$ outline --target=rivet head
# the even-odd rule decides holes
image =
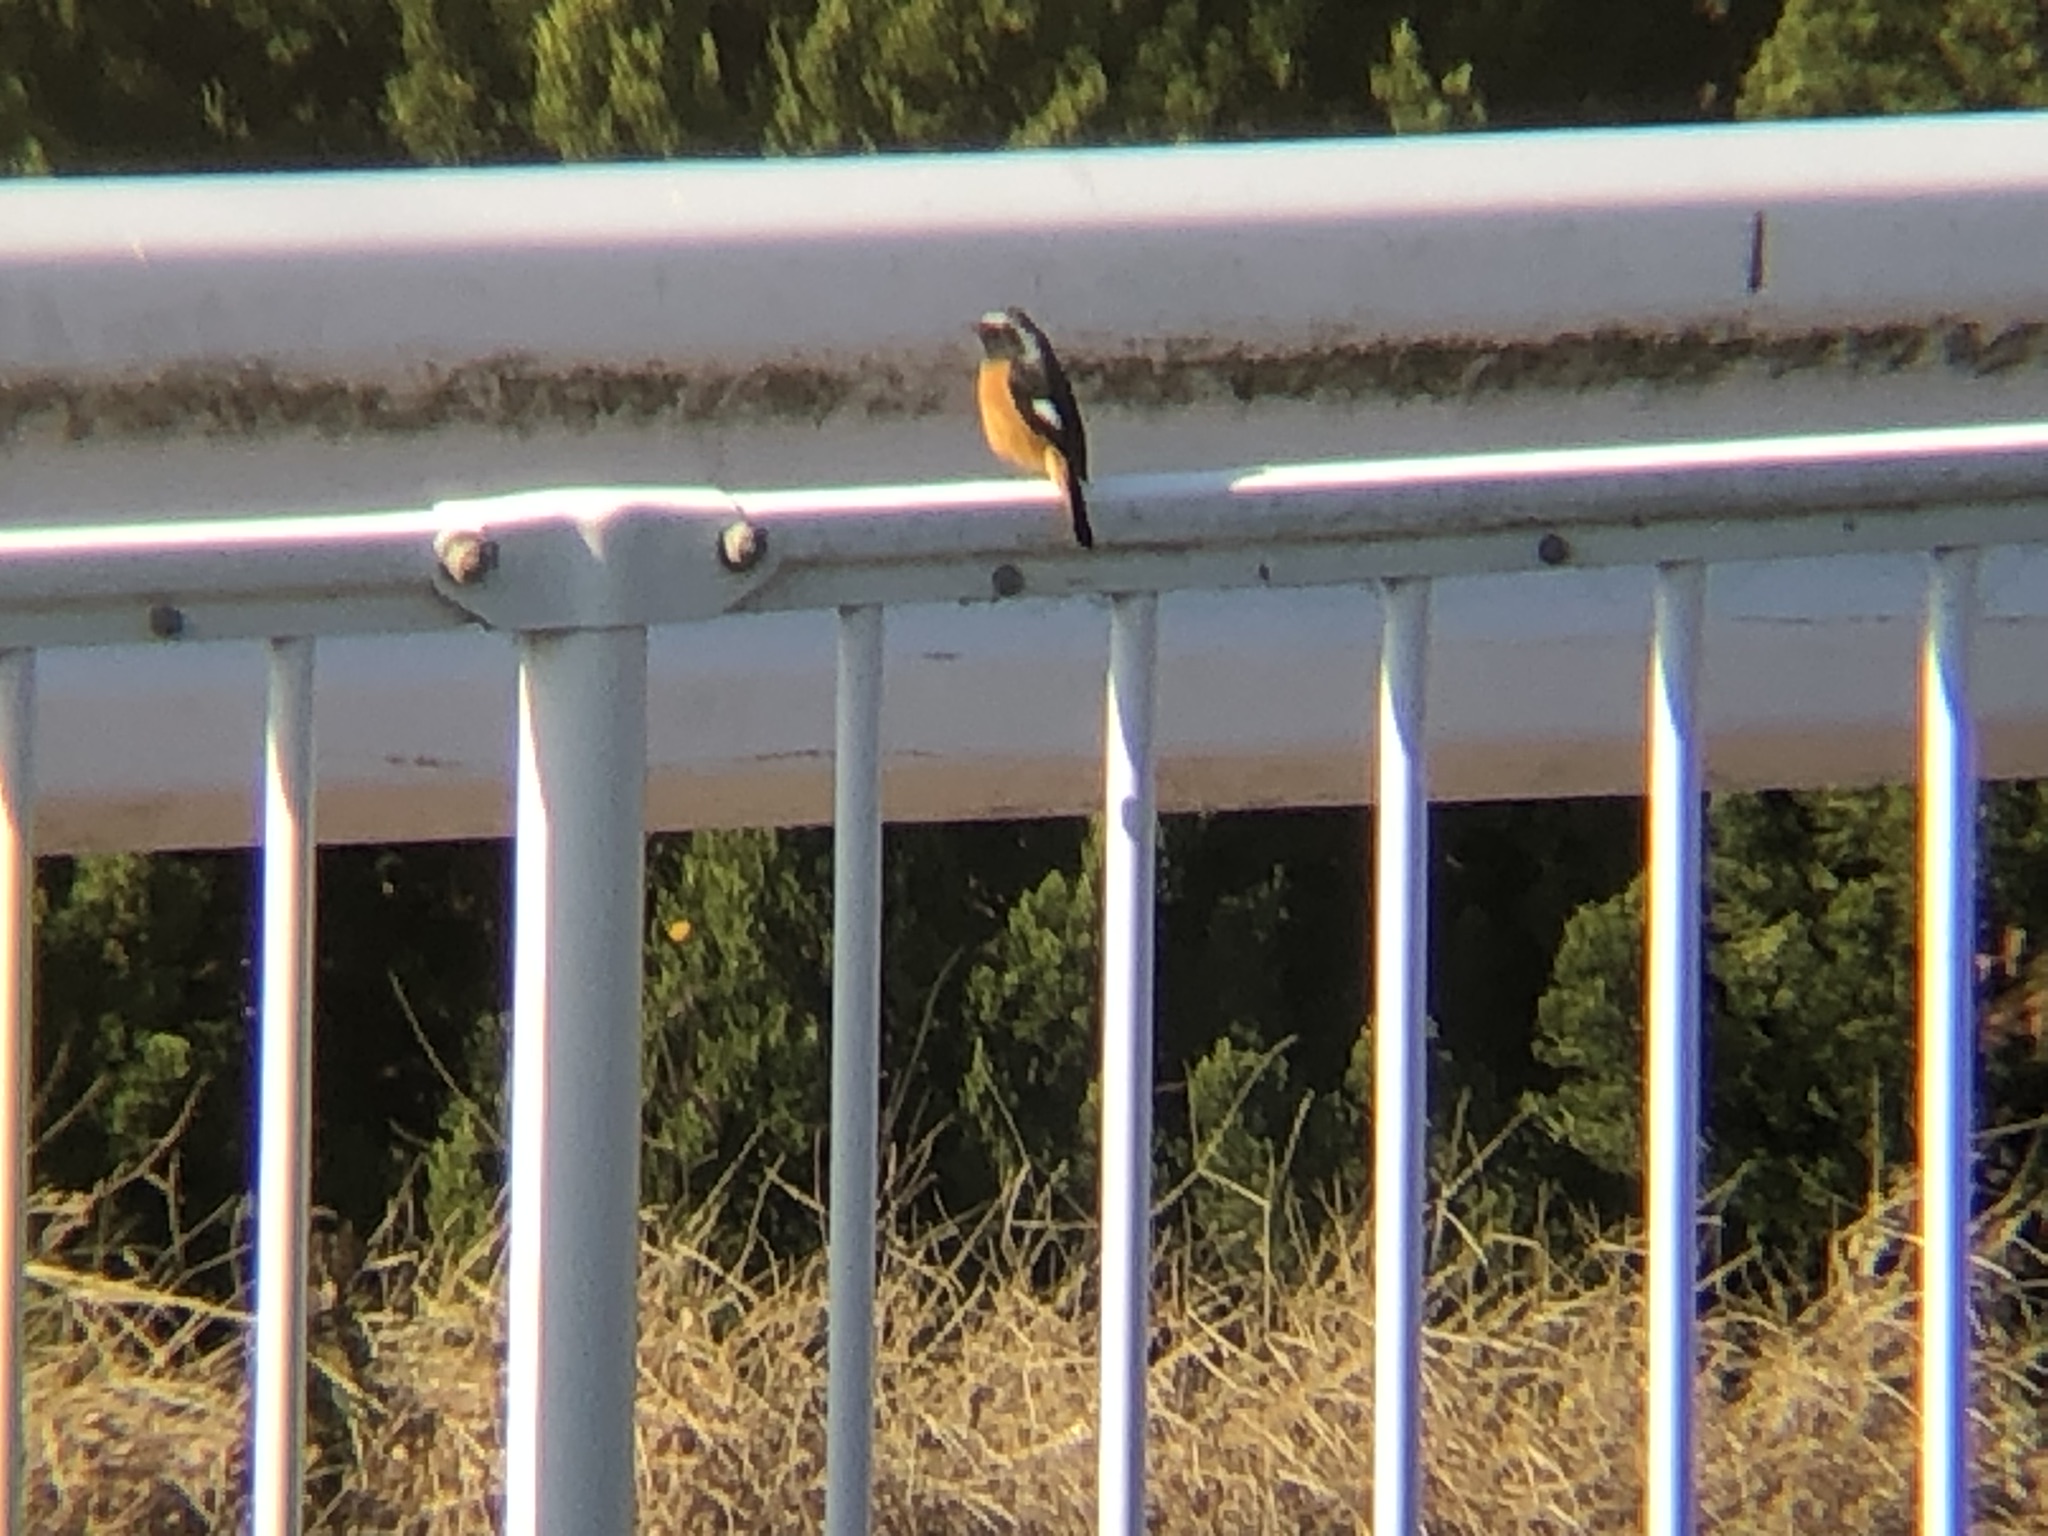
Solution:
[[[168,640],[180,638],[185,631],[186,617],[182,610],[174,605],[162,603],[150,606],[147,617],[149,630],[153,637]]]
[[[1546,566],[1558,566],[1569,562],[1572,553],[1570,544],[1564,537],[1554,532],[1547,532],[1539,539],[1536,552],[1539,560]]]
[[[1006,563],[996,567],[992,573],[992,589],[996,598],[1010,598],[1020,595],[1025,589],[1025,579],[1023,573],[1014,565]]]
[[[718,550],[721,563],[730,571],[745,572],[759,564],[766,551],[766,533],[764,529],[742,520],[727,525],[720,533]]]
[[[475,530],[458,530],[442,534],[436,541],[436,556],[449,579],[458,585],[469,585],[481,581],[495,569],[498,563],[499,549],[496,541]]]

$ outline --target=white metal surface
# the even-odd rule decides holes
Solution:
[[[29,1163],[32,1045],[36,673],[38,659],[32,650],[0,650],[0,1536],[25,1536],[24,1278]]]
[[[2025,328],[2048,317],[2048,114],[1922,120],[1112,151],[331,176],[12,181],[0,189],[0,527],[351,511],[598,481],[807,487],[987,474],[968,394],[972,317],[995,302],[1027,302],[1076,367],[1102,476],[1464,450],[2048,418],[2048,341]],[[464,835],[510,825],[503,798],[451,783],[447,759],[476,762],[509,730],[509,664],[491,697],[503,714],[451,742],[435,716],[469,681],[452,650],[424,646],[408,665],[429,705],[366,708],[353,779],[323,769],[333,835]],[[53,839],[247,840],[239,756],[205,759],[210,802],[155,775],[47,813]],[[655,764],[655,804],[712,806],[717,819],[823,819],[829,807],[829,707],[814,711],[809,774],[739,744],[730,759]],[[1313,738],[1314,722],[1339,717],[1350,680],[1330,668],[1328,704],[1287,722],[1285,744],[1228,744],[1198,794],[1225,805],[1285,767],[1291,796],[1355,795],[1355,755]],[[947,815],[986,813],[1056,779],[1037,809],[1072,813],[1094,798],[1092,752],[1032,762],[946,746]],[[1473,763],[1447,699],[1437,777],[1446,793],[1508,793],[1512,762],[1562,748],[1504,741]],[[1038,653],[1036,636],[991,651],[966,616],[932,647],[978,658],[949,670],[985,697]],[[1589,762],[1550,785],[1586,793],[1637,760],[1631,720],[1614,719]],[[139,689],[114,712],[154,740],[179,736],[178,719]],[[1278,694],[1296,659],[1262,647],[1243,656],[1250,696]],[[346,692],[389,676],[341,650],[323,658],[324,687]],[[69,785],[140,754],[84,750],[51,783]],[[1819,732],[1750,751],[1754,764],[1829,751]],[[707,642],[752,687],[750,638]],[[1023,739],[1046,739],[1076,708],[1051,699]],[[942,735],[944,718],[910,709],[905,731]],[[1020,689],[990,712],[1022,721],[1033,706]],[[689,673],[657,667],[656,689],[688,687]]]
[[[1157,597],[1146,593],[1119,595],[1112,600],[1104,744],[1101,1033],[1099,1404],[1097,1422],[1098,1536],[1144,1536],[1151,1261],[1151,1187],[1157,814],[1153,760]]]
[[[1923,550],[1940,533],[1983,543],[2031,539],[2048,498],[2048,420],[1991,425],[1408,457],[1110,479],[1092,488],[1102,544],[1082,553],[1060,536],[1049,489],[1015,481],[734,494],[704,487],[569,488],[392,512],[148,524],[49,525],[0,531],[0,643],[65,645],[444,630],[473,621],[508,630],[648,624],[869,603],[967,602],[1180,588],[1264,590],[1354,584],[1374,578],[1639,565],[1682,558],[1757,559]],[[760,554],[738,569],[721,562],[720,533],[742,519],[760,530]],[[467,580],[442,569],[456,539],[487,550]]]
[[[1088,561],[1060,547],[1047,495],[1022,483],[728,498],[708,491],[586,491],[450,504],[420,512],[164,530],[165,553],[146,555],[148,529],[0,531],[0,643],[136,642],[54,656],[46,668],[42,825],[48,848],[217,846],[251,840],[243,741],[260,726],[255,650],[191,649],[202,638],[335,632],[322,655],[323,835],[340,840],[494,835],[510,830],[498,752],[512,725],[512,646],[472,634],[369,636],[364,629],[459,629],[472,609],[507,625],[615,622],[740,609],[729,622],[654,636],[649,812],[658,826],[819,821],[830,816],[831,628],[821,613],[758,614],[769,606],[942,599],[898,609],[888,655],[896,701],[883,793],[893,816],[1072,814],[1092,802],[1102,619],[1060,601],[1087,591],[1249,582],[1247,591],[1171,592],[1162,636],[1161,795],[1172,808],[1355,802],[1362,737],[1346,655],[1371,644],[1377,611],[1351,588],[1272,590],[1286,584],[1438,573],[1432,780],[1442,798],[1637,792],[1643,783],[1635,646],[1648,620],[1647,565],[1666,557],[1758,562],[1717,584],[1704,689],[1716,785],[1851,783],[1911,773],[1911,707],[1895,685],[1918,645],[1921,551],[1937,544],[2026,545],[2048,515],[2048,423],[2004,428],[1357,464],[1102,482],[1103,544]],[[1991,563],[1978,688],[1986,767],[1993,773],[2048,772],[2048,588],[2042,552],[2007,548]],[[473,588],[432,574],[436,534],[488,526],[502,558]],[[708,553],[736,504],[768,530],[767,561],[740,577]],[[1023,592],[980,613],[955,604],[993,595],[1006,567]],[[1607,470],[1644,492],[1642,527],[1623,492],[1597,488]],[[146,643],[166,608],[177,616],[179,641]]]
[[[366,370],[512,354],[589,361],[871,353],[951,337],[996,294],[1046,306],[1080,337],[1271,335],[1339,321],[1402,334],[1539,333],[1636,320],[1675,330],[1737,311],[1953,312],[1975,298],[2041,302],[2048,283],[2027,254],[2048,245],[2048,114],[1929,119],[1112,150],[956,155],[387,174],[19,181],[0,190],[0,353],[22,368],[135,367],[207,358],[258,358]],[[1765,272],[1753,280],[1752,218],[1767,212]]]
[[[1646,1488],[1645,1529],[1649,1536],[1691,1536],[1696,1523],[1694,1397],[1696,1364],[1697,1244],[1703,835],[1698,680],[1706,572],[1698,563],[1679,563],[1657,567],[1649,684],[1649,801],[1645,1099],[1647,1266]]]
[[[1974,624],[1978,553],[1967,549],[1942,549],[1932,556],[1920,683],[1921,719],[1919,1164],[1921,1183],[1920,1419],[1919,1536],[1964,1536],[1970,1527],[1969,1379],[1971,1136],[1977,936],[1975,922],[1977,786],[1970,699],[1970,653]]]
[[[638,1194],[644,857],[642,804],[646,734],[646,643],[642,630],[622,628],[522,636],[516,863],[514,993],[509,1077],[510,1143],[504,1475],[506,1536],[627,1536],[635,1529],[633,1404],[637,1329]]]
[[[301,615],[322,634],[435,631],[477,621],[507,628],[663,622],[830,606],[841,600],[966,601],[1115,592],[1119,580],[1155,574],[1177,587],[1264,589],[1352,584],[1370,577],[1641,564],[1659,557],[1755,559],[1924,549],[1931,532],[1963,526],[1982,539],[2027,538],[2048,490],[2048,421],[1399,457],[1114,478],[1093,487],[1106,538],[1085,554],[1059,536],[1050,490],[1018,480],[739,493],[697,486],[564,488],[396,511],[148,523],[49,524],[0,530],[0,611],[9,641],[86,645],[159,638],[267,637],[281,618]],[[718,534],[741,518],[763,529],[762,555],[739,570],[720,566]],[[465,583],[439,569],[456,535],[489,542],[490,559]],[[176,610],[177,630],[152,629],[153,607]],[[1018,580],[995,591],[990,569],[1008,562]],[[1568,538],[1550,557],[1538,553],[1543,534]]]
[[[829,1172],[827,1458],[825,1527],[828,1536],[867,1536],[871,1512],[877,1207],[879,1150],[880,996],[883,885],[880,761],[884,615],[878,607],[846,608],[839,613],[835,771],[830,1168]]]
[[[1429,855],[1425,705],[1430,599],[1426,580],[1386,582],[1381,591],[1385,612],[1379,669],[1376,747],[1373,1164],[1374,1314],[1373,1531],[1388,1536],[1419,1536],[1422,1529],[1420,1450],[1420,1353],[1423,1283],[1422,1231],[1427,1122],[1425,1033],[1427,1016]]]
[[[257,1273],[251,1424],[251,1522],[256,1536],[296,1536],[302,1525],[313,1046],[313,948],[315,907],[314,738],[314,641],[284,638],[271,643],[264,769],[264,838],[258,1118]]]

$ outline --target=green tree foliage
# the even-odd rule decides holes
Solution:
[[[314,1087],[316,1109],[315,1176],[321,1199],[365,1231],[374,1226],[437,1123],[450,1090],[444,1065],[461,1065],[471,1051],[472,1022],[499,1012],[509,971],[508,852],[499,842],[470,842],[387,848],[323,849],[319,864]]]
[[[1683,0],[809,0],[175,0],[140,8],[0,0],[0,170],[157,168],[601,158],[697,153],[1175,141],[1359,131],[1385,120],[1367,85],[1375,69],[1404,129],[1480,122],[1474,75],[1488,82],[1487,112],[1502,122],[1692,117],[1733,87],[1761,22]],[[1434,74],[1422,61],[1419,34],[1462,63]],[[1959,48],[1991,32],[1958,22]]]
[[[780,1167],[800,1188],[811,1188],[808,1166],[826,1120],[829,1039],[830,839],[819,832],[734,831],[658,840],[650,854],[651,918],[646,1045],[647,1117],[643,1190],[656,1205],[688,1206],[744,1154],[759,1167]]]
[[[820,0],[812,15],[794,22],[772,45],[779,90],[770,128],[771,144],[789,150],[998,144],[1018,122],[1028,120],[1056,89],[1063,40],[1050,26],[1040,33],[1031,0]]]
[[[517,106],[531,91],[519,38],[530,24],[530,7],[513,0],[496,7],[484,0],[392,0],[400,25],[400,61],[384,83],[384,115],[389,130],[412,158],[428,164],[454,164],[514,156],[529,147],[520,128]]]
[[[1742,1230],[1804,1255],[1892,1171],[1910,1161],[1915,992],[1915,794],[1897,789],[1721,796],[1711,806],[1703,1057],[1709,1181],[1729,1185],[1726,1210]],[[1640,878],[1612,899],[1583,906],[1569,923],[1536,1018],[1536,1054],[1558,1074],[1557,1086],[1533,1099],[1550,1134],[1608,1172],[1631,1180],[1642,1166],[1642,887]],[[1993,844],[1995,922],[2048,920],[2040,859],[2022,852],[2048,843],[2048,804],[2031,786],[1992,790],[1987,824],[2007,834]],[[2038,1087],[2016,1097],[2013,1071],[1999,1068],[1989,1103],[2001,1118],[2039,1099]]]
[[[115,1168],[133,1168],[185,1116],[173,1159],[176,1187],[131,1185],[99,1210],[108,1229],[164,1233],[172,1220],[189,1224],[249,1188],[251,1092],[258,1058],[253,861],[247,854],[47,859],[39,870],[35,1173],[40,1181],[65,1189],[89,1190]],[[462,1060],[464,1030],[500,993],[506,935],[500,914],[507,862],[499,844],[462,844],[404,849],[330,849],[321,853],[316,964],[314,1179],[319,1198],[365,1229],[376,1223],[435,1124],[448,1087],[438,1059]]]
[[[554,0],[538,17],[533,36],[535,67],[533,121],[536,137],[567,160],[674,154],[692,143],[716,142],[730,127],[723,114],[721,66],[716,40],[706,25],[706,0],[681,5],[675,0]]]
[[[1848,116],[2048,105],[2048,20],[2037,0],[1788,0],[1781,18],[1744,77],[1736,110],[1741,117]]]
[[[400,22],[402,63],[385,86],[385,117],[392,134],[415,159],[446,164],[517,158],[606,159],[759,147],[774,6],[733,7],[711,0],[393,0]]]
[[[223,857],[156,859],[136,855],[46,861],[36,895],[40,960],[36,1029],[36,1170],[39,1180],[72,1190],[89,1189],[115,1169],[134,1168],[177,1125],[189,1099],[195,1118],[177,1150],[174,1183],[99,1209],[103,1241],[131,1232],[162,1236],[181,1218],[208,1212],[242,1186],[240,1107],[245,1077],[246,992],[240,955],[244,862]]]
[[[1635,802],[1612,799],[1441,808],[1433,815],[1432,944],[1430,998],[1438,1061],[1433,1102],[1446,1106],[1464,1100],[1466,1118],[1477,1135],[1489,1135],[1514,1117],[1526,1095],[1555,1081],[1535,1055],[1531,1026],[1536,999],[1549,987],[1553,965],[1575,912],[1624,892],[1641,865],[1640,808]],[[1532,1162],[1541,1144],[1518,1146],[1517,1158]],[[1539,1180],[1555,1170],[1532,1166],[1531,1175]]]
[[[348,163],[381,157],[386,150],[375,108],[394,42],[391,13],[382,0],[167,0],[148,5],[70,4],[49,0],[0,0],[0,169],[148,169]]]
[[[1308,0],[1243,0],[1167,0],[1164,5],[1130,7],[1123,12],[1111,57],[1126,60],[1109,95],[1114,134],[1144,138],[1186,139],[1255,136],[1304,125],[1318,115],[1308,95],[1305,65],[1311,25],[1320,7]]]
[[[778,91],[770,141],[787,150],[1035,145],[1109,139],[1167,140],[1240,135],[1311,119],[1302,66],[1314,0],[1066,0],[820,0],[814,11],[784,32],[774,48]]]
[[[29,93],[19,74],[9,70],[0,63],[0,175],[36,174],[48,171],[48,159],[31,114]],[[0,62],[10,56],[6,32],[0,30]],[[6,10],[0,7],[0,22],[6,18]]]
[[[1239,1275],[1261,1274],[1290,1262],[1304,1233],[1291,1217],[1299,1195],[1361,1187],[1361,1107],[1345,1075],[1366,1008],[1365,890],[1368,850],[1366,818],[1354,811],[1171,818],[1162,829],[1160,973],[1158,983],[1157,1187],[1186,1196],[1174,1213],[1217,1263]]]
[[[438,1059],[447,1092],[436,1117],[436,1128],[420,1156],[421,1208],[428,1232],[444,1252],[457,1256],[486,1253],[502,1227],[508,1150],[505,1093],[509,1021],[503,1013],[489,1013],[477,1019],[468,1034],[463,1056],[458,1059],[459,1075]]]
[[[968,1052],[959,1095],[960,1114],[1000,1182],[1028,1169],[1067,1193],[1085,1198],[1094,1178],[1095,1126],[1089,1090],[1095,1073],[1100,841],[1090,837],[1080,869],[1055,867],[1019,896],[965,978],[960,1017]]]
[[[1776,19],[1777,3],[1732,6],[1724,0],[1438,0],[1430,4],[1403,5],[1377,20],[1378,34],[1403,16],[1410,16],[1438,59],[1468,60],[1485,87],[1492,121],[1499,125],[1568,126],[1630,122],[1682,122],[1726,114],[1722,107],[1760,38]]]
[[[1167,1191],[1167,1200],[1185,1192],[1185,1221],[1211,1265],[1232,1276],[1286,1273],[1300,1256],[1302,1229],[1292,1218],[1298,1203],[1296,1158],[1310,1117],[1338,1094],[1290,1093],[1287,1053],[1296,1042],[1289,1036],[1261,1048],[1225,1036],[1188,1067],[1185,1080],[1186,1138],[1166,1172],[1184,1171],[1180,1189]]]
[[[1467,61],[1438,78],[1432,75],[1423,57],[1421,40],[1412,25],[1404,19],[1391,32],[1387,64],[1372,67],[1369,78],[1372,98],[1386,114],[1389,125],[1397,135],[1484,127],[1486,120],[1485,106],[1473,82],[1473,66]]]
[[[791,150],[1239,138],[1317,131],[1364,121],[1364,93],[1316,63],[1333,49],[1347,57],[1361,50],[1356,13],[1312,0],[1144,0],[1056,5],[1015,0],[823,0],[806,25],[782,38],[776,53],[779,88],[772,141]],[[1476,126],[1485,120],[1466,64],[1437,80],[1426,75],[1413,28],[1404,21],[1390,33],[1396,54],[1387,85],[1417,127],[1433,99],[1447,126]]]
[[[1092,1067],[1093,896],[1078,823],[892,828],[886,843],[883,995],[884,1113],[896,1141],[936,1135],[935,1197],[953,1207],[986,1197],[999,1173],[1051,1146],[1071,1153],[1069,1133]],[[645,1194],[653,1204],[686,1208],[723,1180],[728,1198],[751,1212],[766,1198],[785,1237],[808,1218],[762,1191],[782,1181],[804,1194],[822,1188],[830,1046],[831,852],[828,832],[738,831],[658,839],[651,854]],[[1000,1070],[1001,1088],[977,1072]]]

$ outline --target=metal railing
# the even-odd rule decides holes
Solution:
[[[633,1527],[643,774],[647,741],[647,627],[799,607],[839,613],[829,1273],[827,1529],[855,1536],[869,1527],[880,959],[883,611],[889,604],[1023,593],[1107,597],[1112,619],[1105,699],[1099,1528],[1112,1536],[1144,1531],[1158,595],[1191,588],[1377,583],[1384,640],[1378,656],[1374,1220],[1376,1330],[1373,1530],[1420,1531],[1421,1202],[1428,896],[1424,691],[1434,579],[1485,571],[1647,564],[1656,570],[1654,628],[1649,636],[1647,1529],[1657,1536],[1693,1529],[1702,751],[1697,693],[1707,566],[1713,561],[1883,550],[1929,552],[1921,698],[1921,1529],[1956,1536],[1966,1524],[1968,1090],[1972,999],[1972,716],[1967,695],[1976,549],[2048,540],[2048,424],[1276,468],[1103,482],[1093,555],[1054,547],[1043,494],[1033,488],[924,488],[736,496],[706,491],[559,491],[425,511],[157,526],[0,531],[0,1198],[8,1202],[0,1316],[6,1530],[22,1530],[24,1442],[21,1323],[26,1201],[36,648],[133,640],[172,630],[271,643],[264,811],[259,1219],[252,1478],[255,1528],[266,1536],[299,1529],[305,1372],[313,803],[313,675],[319,637],[485,624],[517,633],[516,951],[511,1065],[504,1528],[617,1536]]]

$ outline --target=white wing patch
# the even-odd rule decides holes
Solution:
[[[1032,413],[1056,435],[1063,434],[1065,427],[1065,423],[1058,407],[1052,400],[1041,397],[1031,401]]]

